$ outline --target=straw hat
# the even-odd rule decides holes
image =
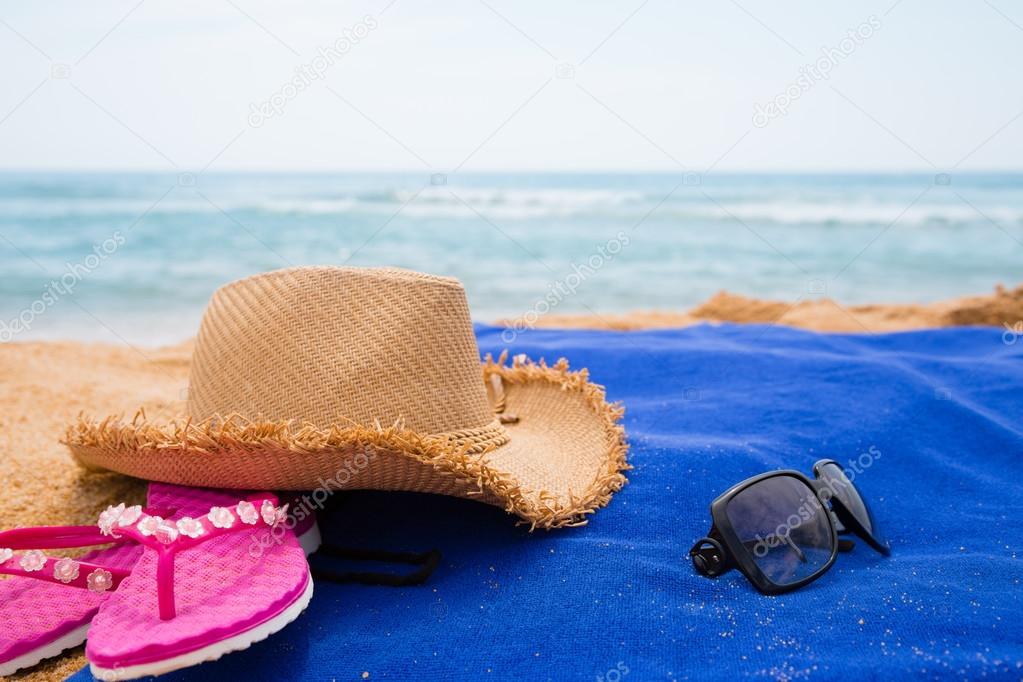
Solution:
[[[163,424],[147,420],[143,408],[129,423],[116,416],[97,421],[82,417],[68,428],[64,441],[81,464],[150,480],[194,486],[284,490],[363,489],[419,491],[467,497],[503,507],[535,527],[550,528],[579,524],[625,484],[627,443],[620,422],[622,407],[606,403],[603,387],[589,382],[586,370],[571,372],[564,358],[552,366],[518,357],[511,365],[488,358],[481,364],[464,289],[455,279],[395,269],[299,267],[265,273],[227,284],[214,293],[201,324],[192,359],[186,416]]]

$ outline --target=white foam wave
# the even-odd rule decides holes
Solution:
[[[44,218],[114,216],[136,217],[145,214],[216,214],[222,210],[231,214],[248,212],[279,215],[338,216],[349,214],[392,214],[401,209],[402,214],[414,218],[478,218],[478,213],[493,219],[530,219],[597,216],[612,217],[625,221],[638,220],[652,211],[658,220],[675,220],[682,224],[739,220],[750,223],[801,226],[864,225],[887,225],[897,221],[898,226],[958,225],[993,221],[1007,227],[1023,223],[1023,206],[1002,204],[975,203],[982,212],[962,202],[922,202],[909,206],[911,200],[809,200],[739,201],[719,200],[720,204],[692,193],[664,200],[664,195],[635,191],[600,189],[516,189],[431,186],[419,191],[407,189],[333,197],[265,197],[253,199],[211,197],[215,204],[191,193],[167,197],[154,206],[151,198],[63,198],[44,201],[29,199],[0,199],[0,214],[7,217]]]

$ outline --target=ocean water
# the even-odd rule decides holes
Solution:
[[[256,272],[300,264],[392,265],[458,277],[465,283],[476,320],[563,313],[610,313],[641,309],[685,310],[721,290],[791,302],[827,296],[844,303],[931,301],[1023,282],[1023,174],[887,175],[482,174],[432,177],[419,174],[258,174],[30,173],[0,172],[0,341],[68,338],[150,345],[174,342],[193,336],[207,299],[218,285]]]

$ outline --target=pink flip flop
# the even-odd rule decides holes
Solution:
[[[173,521],[146,514],[122,524],[119,508],[111,508],[101,519],[101,531],[115,538],[129,538],[145,547],[130,575],[101,605],[90,629],[86,652],[94,676],[103,680],[121,680],[164,673],[216,659],[229,652],[246,648],[285,627],[302,613],[312,597],[313,585],[303,548],[293,529],[285,522],[287,505],[280,506],[272,493],[249,494],[168,486],[179,490],[177,508],[187,512]],[[318,531],[307,521],[305,535],[312,538],[309,544],[318,544]]]
[[[0,582],[0,602],[4,607],[4,616],[0,621],[0,677],[9,675],[82,644],[86,639],[90,623],[111,590],[129,573],[142,553],[141,547],[125,538],[114,542],[112,547],[93,551],[76,560],[45,557],[41,550],[112,544],[111,538],[102,536],[93,525],[13,529],[0,534],[0,574],[13,576]],[[174,502],[166,487],[155,485],[150,487],[148,498],[149,510],[173,509]],[[15,550],[27,550],[16,555]]]
[[[70,532],[84,529],[72,527],[27,529],[36,532],[36,541],[22,547],[6,538],[0,539],[0,544],[11,545],[0,550],[0,573],[15,576],[0,583],[0,601],[3,605],[4,616],[0,623],[0,677],[9,675],[82,644],[86,639],[90,623],[110,590],[130,572],[141,553],[141,547],[125,544],[87,554],[77,561],[49,558],[39,550],[62,547],[75,547],[109,543],[109,538],[90,541],[87,536],[64,535],[68,544],[51,544],[43,541],[49,532]],[[29,549],[20,555],[15,555],[12,549]],[[69,586],[83,589],[70,591]]]

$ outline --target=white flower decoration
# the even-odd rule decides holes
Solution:
[[[177,530],[183,535],[194,539],[200,537],[205,533],[205,529],[200,521],[189,517],[184,517],[177,521]]]
[[[113,585],[113,577],[110,571],[103,569],[96,569],[87,576],[87,585],[89,590],[94,592],[101,593],[110,590]]]
[[[0,548],[0,565],[4,564],[12,558],[14,553],[11,549],[7,548]]]
[[[63,583],[68,584],[75,580],[79,577],[80,569],[80,563],[74,560],[66,557],[55,562],[53,570],[53,577]]]
[[[223,507],[212,507],[207,516],[209,520],[215,527],[223,529],[229,529],[235,524],[235,518],[230,509]]]
[[[142,516],[142,507],[139,505],[135,505],[130,507],[125,508],[120,515],[117,522],[120,527],[127,527],[133,525]]]
[[[287,517],[287,512],[290,505],[286,504],[276,510],[276,516],[274,524],[275,527],[279,524],[284,522]]]
[[[116,506],[110,506],[100,514],[98,521],[98,525],[102,534],[109,535],[113,535],[113,528],[125,510],[125,505],[122,503]]]
[[[162,544],[169,545],[178,539],[179,533],[173,522],[166,521],[162,521],[155,530],[153,534],[156,539]]]
[[[269,500],[264,500],[262,504],[260,512],[263,520],[267,525],[274,527],[285,519],[288,504],[280,508],[276,508]]]
[[[45,565],[47,560],[45,554],[39,550],[31,550],[24,553],[21,557],[19,563],[22,569],[28,572],[34,572],[42,570]]]
[[[236,512],[240,520],[244,523],[249,525],[253,525],[257,523],[259,519],[259,514],[253,504],[248,501],[240,501],[236,507]]]
[[[164,521],[160,516],[147,516],[138,522],[137,529],[144,536],[152,536],[163,523]]]

